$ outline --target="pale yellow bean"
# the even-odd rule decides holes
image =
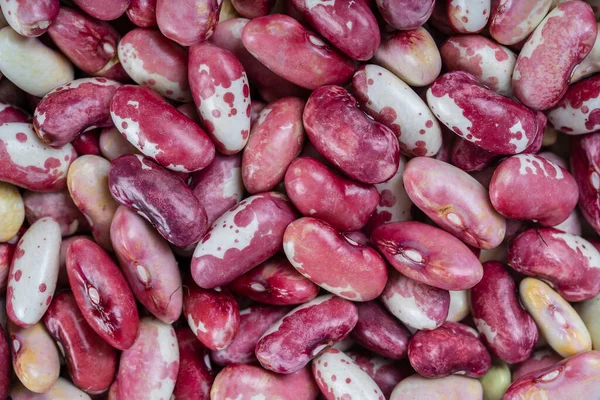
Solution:
[[[6,242],[17,234],[25,218],[25,212],[23,200],[18,189],[14,185],[0,181],[0,242]]]

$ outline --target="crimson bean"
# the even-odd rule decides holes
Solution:
[[[273,8],[275,4],[275,0],[231,0],[232,5],[239,15],[243,16],[242,17],[251,19],[256,18],[263,16],[268,15]]]
[[[31,122],[31,116],[29,116],[27,112],[16,106],[4,102],[0,102],[0,124],[15,122]]]
[[[109,190],[117,202],[136,211],[150,222],[165,239],[177,246],[187,246],[197,242],[206,231],[208,223],[205,211],[190,189],[178,177],[147,158],[137,155],[124,155],[112,161],[109,173]]]
[[[56,342],[65,360],[69,374],[76,386],[89,393],[94,394],[100,393],[108,389],[115,377],[117,370],[117,351],[107,343],[90,327],[79,309],[74,296],[71,292],[61,292],[53,300],[44,317],[44,323],[50,334]]]
[[[203,41],[209,38],[212,34],[218,22],[221,8],[222,2],[217,0],[156,0],[156,17],[158,26],[163,35],[172,40],[184,46],[189,46]]]
[[[175,331],[177,338],[180,358],[179,363],[179,369],[175,385],[173,392],[173,396],[177,399],[186,399],[209,400],[211,386],[214,380],[214,373],[211,366],[208,350],[200,343],[192,332],[187,327],[181,327]]]
[[[127,16],[131,22],[138,26],[142,28],[147,28],[151,27],[156,26],[156,0],[130,0],[130,4],[126,11]]]
[[[78,305],[86,321],[98,335],[112,346],[121,350],[130,348],[136,339],[138,332],[139,318],[134,298],[121,272],[108,255],[102,248],[90,240],[81,238],[72,242],[67,251],[67,271],[71,288]]]
[[[356,306],[351,302],[332,295],[324,295],[316,298],[292,310],[273,325],[265,332],[256,345],[256,356],[263,367],[278,373],[289,374],[302,369],[313,359],[335,343],[345,338],[351,331],[357,323],[358,317]]]
[[[530,357],[518,365],[518,366],[512,373],[512,380],[513,382],[532,372],[542,370],[552,366],[564,359],[548,347],[533,352]]]
[[[455,166],[466,172],[482,171],[495,161],[499,156],[482,148],[467,140],[457,137],[453,141],[450,157],[450,163]]]
[[[435,4],[435,0],[413,1],[415,0],[376,0],[377,7],[387,23],[399,30],[409,30],[416,29],[425,23],[431,15]]]
[[[94,155],[101,156],[101,153],[99,144],[99,140],[101,129],[94,129],[89,131],[84,132],[75,137],[71,143],[79,155]]]
[[[2,6],[2,12],[6,20],[15,31],[21,35],[29,37],[38,37],[45,33],[56,18],[59,12],[60,5],[58,0],[17,0],[13,1],[5,1]]]

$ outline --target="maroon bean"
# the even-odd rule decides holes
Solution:
[[[94,129],[89,131],[84,132],[75,137],[71,143],[79,155],[93,155],[102,156],[99,142],[101,129]]]
[[[222,2],[217,0],[156,0],[156,17],[159,28],[163,35],[172,40],[184,46],[189,46],[203,41],[209,38],[212,34],[218,22],[221,8]]]
[[[229,283],[274,255],[280,250],[283,242],[283,233],[288,224],[296,218],[296,214],[286,197],[276,192],[267,192],[247,198],[233,207],[218,218],[196,247],[191,264],[191,269],[194,280],[201,288],[212,288]]]
[[[480,171],[486,168],[498,158],[497,154],[488,151],[464,139],[457,137],[453,143],[449,161],[455,166],[467,172]]]
[[[287,194],[292,202],[303,215],[321,219],[340,231],[349,231],[361,229],[369,220],[380,199],[377,189],[371,185],[360,184],[334,172],[324,164],[317,160],[305,157],[300,157],[293,161],[287,170],[284,181]]]
[[[156,0],[130,0],[130,5],[126,12],[128,18],[136,25],[143,28],[147,28],[151,27],[156,26]]]
[[[303,121],[308,136],[312,143],[318,151],[350,177],[364,183],[379,183],[389,180],[396,172],[399,166],[399,146],[397,138],[391,129],[380,123],[373,121],[359,108],[356,99],[347,91],[343,88],[338,86],[323,86],[312,93],[304,109]]]
[[[121,272],[108,255],[102,248],[90,240],[81,238],[72,242],[67,251],[67,271],[71,288],[78,306],[87,322],[101,338],[117,349],[123,350],[131,347],[136,339],[139,323],[138,313],[134,298]]]
[[[410,30],[418,28],[426,22],[432,14],[436,0],[376,0],[377,6],[382,15],[387,23],[400,30]]]
[[[372,355],[364,351],[349,351],[345,353],[364,371],[372,378],[382,391],[386,399],[389,399],[392,392],[395,387],[400,381],[414,373],[414,372],[407,361],[400,362],[378,356]]]
[[[274,0],[231,0],[231,3],[238,14],[240,14],[242,17],[251,19],[256,18],[267,15],[270,13],[274,6],[276,1]]]
[[[592,133],[576,139],[573,144],[571,152],[570,161],[571,170],[579,188],[579,207],[588,223],[593,227],[596,232],[600,232],[600,204],[598,201],[598,194],[600,191],[600,133]]]
[[[56,342],[64,357],[69,374],[75,385],[90,394],[100,393],[108,389],[116,376],[117,368],[117,351],[101,338],[87,323],[78,306],[74,296],[71,292],[60,292],[52,301],[44,317],[44,323],[50,334]]]
[[[210,391],[215,375],[211,367],[208,349],[201,344],[190,330],[186,327],[181,327],[176,330],[180,358],[179,363],[179,369],[173,393],[174,398],[180,399],[210,400]]]
[[[31,116],[29,116],[27,112],[16,106],[4,102],[0,102],[0,124],[8,123],[13,122],[31,122]]]
[[[523,232],[510,242],[509,253],[509,265],[516,270],[526,275],[540,278],[550,283],[566,301],[581,301],[591,298],[600,293],[600,254],[591,243],[581,237],[569,234],[553,228],[533,228]]]
[[[327,295],[319,297],[292,310],[267,330],[258,342],[256,348],[256,356],[263,367],[278,373],[289,374],[300,370],[314,358],[337,342],[345,338],[351,331],[357,323],[358,317],[356,306],[351,302],[332,295]]]
[[[204,210],[190,189],[178,177],[147,158],[137,155],[126,155],[114,160],[111,164],[109,174],[109,185],[110,191],[116,201],[127,207],[135,210],[152,224],[165,239],[177,246],[186,246],[197,242],[207,230],[207,218]]]
[[[407,221],[386,224],[377,228],[372,232],[371,239],[374,244],[393,267],[406,276],[426,284],[443,289],[457,291],[471,288],[481,280],[483,272],[480,262],[470,249],[454,236],[438,228],[418,222]]]
[[[281,255],[276,255],[233,281],[229,284],[229,288],[238,295],[242,295],[260,303],[276,305],[291,305],[302,304],[315,298],[319,291],[319,287],[299,273],[285,257]]]
[[[521,307],[517,295],[515,282],[508,272],[501,263],[494,261],[484,263],[484,270],[483,279],[471,289],[471,305],[473,320],[484,341],[493,352],[505,362],[514,364],[523,361],[529,357],[538,339],[538,331],[534,321],[528,313]]]
[[[478,378],[483,376],[491,366],[491,357],[481,341],[477,332],[468,326],[452,322],[447,322],[435,330],[427,331],[423,330],[416,333],[409,343],[408,352],[409,361],[417,373],[428,378],[439,378],[460,372],[466,376]]]
[[[88,232],[90,228],[89,224],[70,197],[68,190],[64,190],[56,192],[41,192],[25,191],[23,194],[23,200],[25,207],[25,215],[29,225],[40,219],[46,217],[50,217],[59,223],[62,236],[64,237],[72,235],[78,232]]]

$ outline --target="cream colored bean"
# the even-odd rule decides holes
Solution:
[[[23,223],[25,216],[25,212],[23,200],[17,187],[5,182],[0,182],[0,242],[5,242],[15,236]]]
[[[600,350],[600,294],[590,299],[577,304],[575,309],[585,324],[590,334],[592,341],[592,346],[594,350]]]

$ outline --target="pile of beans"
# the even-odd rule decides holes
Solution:
[[[223,400],[402,400],[406,399],[515,400],[584,400],[600,398],[600,28],[600,0],[21,0],[0,0],[0,395],[0,399]]]

